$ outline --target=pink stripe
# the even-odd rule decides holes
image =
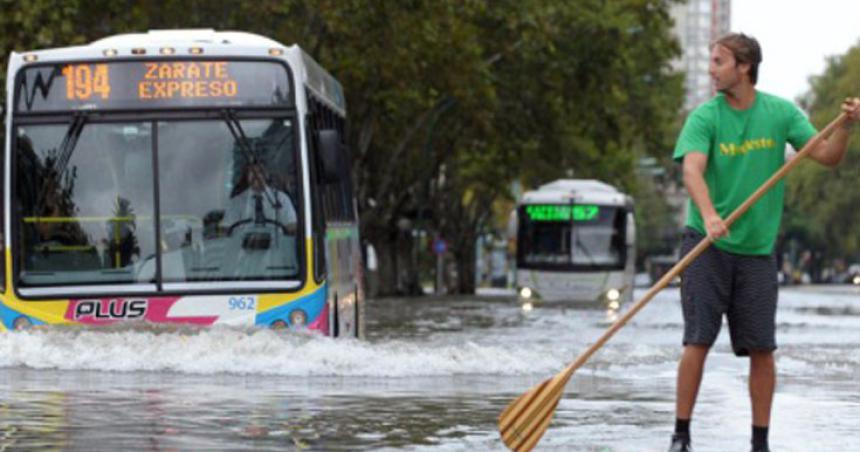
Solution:
[[[158,298],[113,298],[91,299],[71,299],[64,317],[68,320],[82,324],[95,325],[109,325],[120,321],[143,320],[158,323],[185,323],[201,325],[210,325],[217,320],[218,316],[180,317],[168,317],[167,314],[171,308],[181,297],[162,297]]]
[[[322,310],[318,316],[312,323],[308,324],[307,328],[313,330],[317,330],[326,335],[330,334],[328,318],[329,316],[329,310],[328,305],[329,304],[325,303]]]

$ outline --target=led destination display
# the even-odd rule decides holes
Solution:
[[[135,109],[216,106],[282,106],[289,103],[289,80],[285,66],[276,62],[264,61],[242,61],[171,60],[167,61],[137,61],[48,65],[25,68],[17,81],[17,108],[19,112],[38,112],[101,109]]]
[[[526,213],[531,221],[571,221],[571,219],[575,221],[590,221],[596,219],[600,211],[599,207],[595,205],[554,205],[548,204],[546,205],[529,205],[525,206]]]

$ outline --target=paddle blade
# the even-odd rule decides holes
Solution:
[[[552,378],[548,379],[537,385],[510,403],[499,417],[499,431],[503,441],[510,449],[519,452],[526,452],[533,449],[546,430],[552,419],[556,407],[563,393],[564,387],[570,377],[571,373],[564,371]]]

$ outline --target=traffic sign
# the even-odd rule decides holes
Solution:
[[[432,245],[434,253],[441,255],[446,253],[448,247],[447,243],[444,239],[440,238],[435,238]]]

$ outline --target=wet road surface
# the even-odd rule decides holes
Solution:
[[[260,330],[39,330],[0,336],[0,450],[49,449],[72,450],[409,450],[468,451],[504,450],[496,429],[496,417],[508,403],[534,385],[560,371],[611,325],[609,314],[603,310],[541,307],[526,313],[508,296],[374,300],[368,311],[368,340],[363,342]],[[674,381],[682,330],[677,289],[664,290],[581,369],[575,373],[537,450],[606,451],[664,451],[674,422]],[[847,286],[786,288],[781,291],[778,319],[778,383],[771,433],[773,451],[856,450],[860,424],[860,290]],[[732,356],[725,328],[710,355],[692,427],[696,451],[748,451],[750,415],[746,384],[748,360]]]

